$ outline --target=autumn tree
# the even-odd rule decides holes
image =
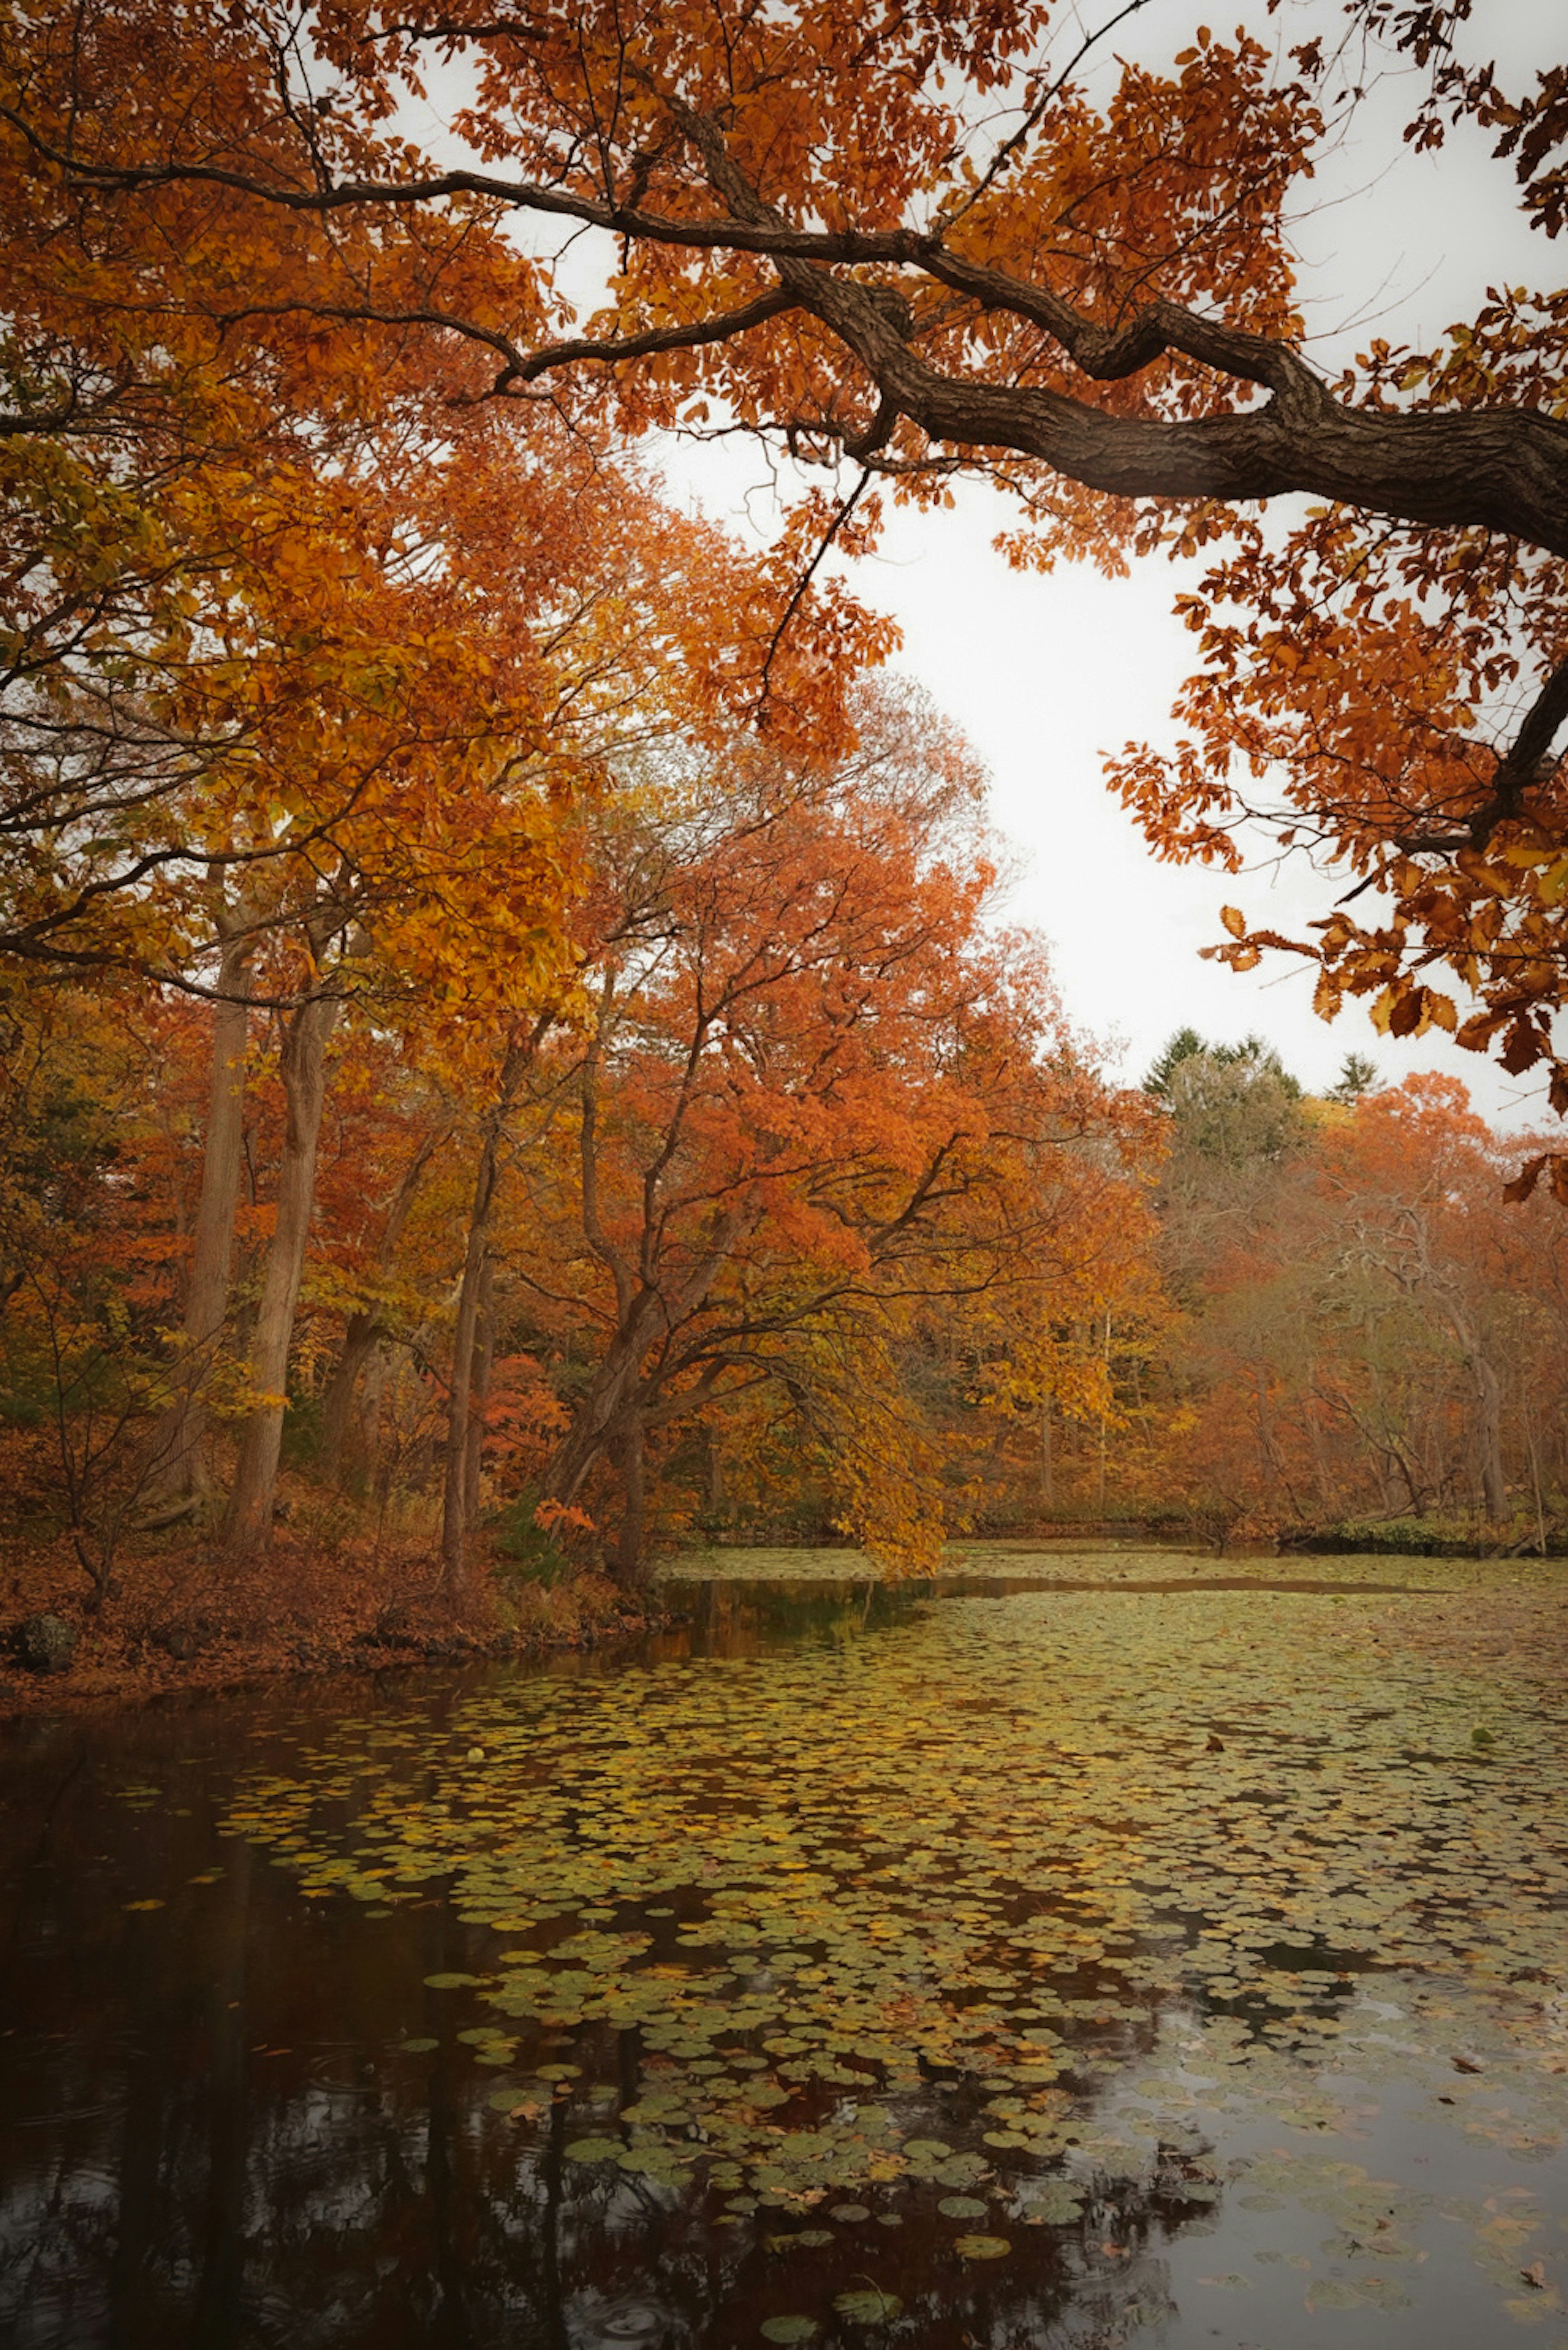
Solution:
[[[1170,1490],[1185,1487],[1197,1507],[1262,1523],[1329,1523],[1364,1516],[1513,1523],[1528,1495],[1541,1540],[1561,1482],[1560,1383],[1550,1359],[1563,1251],[1551,1201],[1509,1204],[1501,1180],[1513,1152],[1475,1116],[1455,1080],[1427,1076],[1379,1089],[1360,1070],[1326,1099],[1293,1098],[1285,1141],[1272,1118],[1232,1117],[1218,1139],[1210,1103],[1167,1100],[1170,1146],[1157,1194],[1160,1261],[1184,1316],[1164,1356],[1165,1398],[1179,1440],[1167,1463]]]
[[[922,1410],[912,1369],[945,1325],[958,1328],[971,1401],[1000,1405],[998,1358],[1008,1344],[1039,1379],[1050,1315],[1067,1320],[1127,1277],[1127,1236],[1138,1226],[1135,1135],[1063,1031],[1034,947],[1022,940],[988,941],[980,925],[993,878],[976,828],[975,780],[961,745],[920,702],[879,691],[859,701],[860,747],[834,764],[784,760],[769,746],[737,741],[722,769],[607,816],[597,839],[598,879],[586,904],[605,941],[586,959],[582,1048],[562,1040],[577,1163],[568,1175],[556,1159],[528,1174],[528,1231],[541,1256],[514,1266],[544,1332],[568,1338],[579,1381],[570,1421],[542,1478],[548,1501],[567,1507],[611,1488],[617,1572],[634,1576],[643,1559],[653,1449],[700,1416],[713,1443],[743,1448],[757,1415],[796,1424],[795,1460],[826,1477],[842,1523],[888,1558],[924,1557],[943,1526],[945,1431]]]
[[[1231,915],[1231,961],[1291,943],[1320,964],[1319,1008],[1361,993],[1395,1035],[1437,1021],[1518,1072],[1543,1062],[1568,1106],[1551,1024],[1565,983],[1563,781],[1553,745],[1568,704],[1558,572],[1568,540],[1568,429],[1554,410],[1565,310],[1561,294],[1507,291],[1427,353],[1375,345],[1332,383],[1305,359],[1286,219],[1334,120],[1333,27],[1276,65],[1255,36],[1201,39],[1170,66],[1110,58],[1111,25],[1085,37],[1036,2],[871,18],[847,50],[828,0],[760,13],[712,0],[641,14],[540,4],[500,21],[484,0],[383,9],[358,0],[324,0],[298,16],[259,5],[182,25],[178,75],[192,102],[173,117],[145,102],[167,38],[137,7],[17,18],[9,43],[18,162],[99,234],[151,206],[187,205],[241,237],[278,214],[359,241],[360,260],[244,304],[191,281],[190,303],[229,332],[308,315],[316,335],[425,335],[468,397],[476,361],[497,400],[554,398],[625,426],[753,432],[831,484],[796,509],[800,556],[876,511],[868,483],[934,504],[956,473],[986,478],[1018,501],[1017,562],[1209,550],[1209,568],[1183,601],[1203,662],[1180,702],[1188,737],[1171,754],[1131,745],[1112,775],[1159,854],[1236,863],[1243,820],[1314,845],[1355,889],[1310,941],[1281,941]],[[1352,24],[1433,69],[1417,135],[1434,140],[1456,110],[1492,125],[1546,234],[1562,223],[1562,76],[1520,98],[1455,47],[1469,8],[1350,0]],[[595,234],[607,293],[595,315],[556,321],[551,269],[497,234],[505,220]],[[431,75],[455,76],[469,161],[435,167],[379,128]],[[372,267],[363,244],[385,221],[421,222],[437,263]],[[71,402],[58,396],[29,421],[68,433]]]

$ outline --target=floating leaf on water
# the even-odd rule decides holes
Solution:
[[[638,2083],[638,2146],[610,2140],[627,2170],[726,2195],[745,2180],[782,2226],[828,2196],[939,2187],[945,2219],[980,2221],[997,2205],[1036,2226],[1082,2223],[1082,2189],[1031,2172],[1058,2158],[1149,2187],[1173,2203],[1213,2201],[1218,2184],[1165,2157],[1204,2106],[1252,2112],[1324,2141],[1359,2125],[1324,2074],[1375,2071],[1451,2094],[1443,2113],[1511,2163],[1551,2150],[1561,2127],[1537,2014],[1559,1970],[1568,1861],[1540,1823],[1567,1786],[1558,1712],[1415,1651],[1365,1645],[1376,1611],[1347,1592],[1326,1646],[1322,1596],[1147,1592],[1136,1607],[1085,1590],[995,1604],[961,1601],[846,1647],[556,1683],[516,1679],[459,1698],[437,1741],[452,1764],[427,1787],[428,1729],[410,1716],[393,1750],[371,1724],[339,1724],[286,1775],[255,1773],[224,1824],[265,1847],[316,1900],[381,1907],[439,1881],[479,1934],[565,1939],[544,1950],[508,1949],[496,1974],[435,1976],[437,1988],[473,1987],[494,2029],[469,2036],[477,2064],[498,2063],[541,2022],[582,2026],[596,2112],[618,2088],[602,2054],[616,2033],[637,2033],[651,2069]],[[1309,2198],[1336,2229],[1353,2224],[1324,2199],[1353,2190],[1271,2177],[1262,2161],[1235,2181],[1259,2213]],[[1451,1581],[1456,1622],[1493,1574],[1447,1563],[1386,1570],[1427,1595]],[[1193,1718],[1224,1728],[1197,1806],[1189,1779]],[[1146,2106],[1114,2129],[1107,2081],[1117,2056]],[[1504,1773],[1469,1735],[1478,1700],[1516,1769]],[[1396,1979],[1409,2013],[1380,2024],[1362,1995]],[[1410,2005],[1419,1985],[1441,1985],[1447,2019]],[[1452,2052],[1474,2047],[1483,2081],[1447,2070]],[[458,1761],[472,1742],[488,1758],[481,1783]],[[1163,1555],[1147,1571],[1164,1581],[1188,1567]],[[1534,2105],[1515,2097],[1525,2049]],[[1517,2293],[1521,2247],[1504,2262]]]
[[[1064,2178],[1051,2178],[1042,2181],[1030,2181],[1025,2192],[1028,2212],[1032,2219],[1047,2225],[1071,2225],[1082,2217],[1084,2205],[1071,2180]]]
[[[456,1971],[441,1971],[423,1977],[426,1987],[437,1990],[450,1990],[479,1986],[485,1979],[470,1973]]]
[[[129,1901],[121,1905],[124,1910],[130,1912],[148,1912],[161,1909],[167,1905],[163,1898],[153,1897]]]
[[[939,2183],[950,2188],[961,2189],[974,2185],[990,2175],[992,2167],[982,2157],[976,2155],[958,2155],[937,2166],[930,2175]]]
[[[1329,2279],[1314,2282],[1305,2298],[1305,2308],[1314,2313],[1322,2309],[1342,2310],[1362,2306],[1364,2295],[1355,2286],[1343,2281]],[[1210,2283],[1234,2284],[1241,2280],[1226,2277],[1204,2280]]]
[[[833,2304],[836,2313],[850,2322],[868,2325],[891,2322],[900,2315],[903,2304],[898,2296],[873,2288],[846,2291],[836,2296]]]
[[[568,2143],[565,2148],[566,2158],[580,2163],[588,2164],[603,2161],[618,2161],[626,2151],[621,2141],[605,2137],[588,2137]]]
[[[406,2039],[398,2044],[399,2053],[411,2054],[424,2054],[437,2050],[440,2044],[438,2039],[421,2036]]]
[[[961,2256],[969,2260],[992,2260],[1008,2255],[1012,2249],[1009,2240],[988,2234],[967,2234],[955,2240],[954,2248]]]
[[[760,2328],[763,2337],[770,2343],[784,2345],[804,2344],[814,2340],[819,2330],[816,2321],[805,2315],[792,2314],[775,2316],[763,2321]]]

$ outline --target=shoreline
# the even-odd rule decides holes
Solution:
[[[552,1585],[511,1582],[493,1561],[475,1563],[472,1590],[460,1606],[444,1599],[432,1579],[434,1565],[423,1552],[389,1561],[281,1539],[265,1562],[244,1577],[228,1577],[209,1554],[127,1561],[125,1582],[96,1613],[79,1594],[59,1596],[59,1577],[44,1559],[31,1560],[32,1575],[14,1574],[0,1627],[0,1722],[96,1712],[344,1674],[374,1676],[421,1667],[540,1659],[637,1642],[680,1620],[657,1578],[634,1594],[586,1569]],[[1137,1542],[1229,1555],[1399,1556],[1524,1564],[1568,1556],[1568,1541],[1496,1538],[1425,1530],[1413,1522],[1280,1529],[1271,1540],[1119,1520],[1076,1526],[1054,1521],[1033,1529],[960,1538],[987,1549]],[[57,1617],[75,1636],[74,1654],[65,1669],[42,1670],[23,1660],[22,1625],[41,1615]],[[705,1554],[714,1563],[758,1546],[716,1543]],[[827,1545],[778,1544],[764,1548],[819,1552]],[[691,1579],[675,1573],[676,1590]]]
[[[183,1699],[243,1694],[277,1686],[348,1676],[372,1678],[438,1665],[534,1660],[631,1644],[668,1627],[669,1618],[658,1610],[607,1614],[572,1627],[452,1631],[392,1638],[359,1636],[342,1645],[318,1643],[306,1653],[281,1654],[268,1643],[219,1642],[195,1659],[151,1659],[143,1650],[125,1659],[111,1653],[57,1672],[34,1670],[17,1662],[14,1653],[0,1663],[0,1730],[22,1721],[151,1708]]]
[[[387,1559],[353,1544],[338,1548],[287,1537],[281,1531],[268,1555],[241,1575],[229,1572],[208,1552],[128,1557],[101,1608],[67,1584],[57,1559],[32,1557],[12,1575],[0,1621],[0,1721],[99,1711],[333,1675],[570,1654],[648,1636],[667,1620],[652,1589],[633,1594],[587,1570],[547,1586],[508,1579],[493,1561],[475,1561],[471,1590],[457,1603],[440,1592],[435,1562],[423,1550]],[[55,1617],[75,1638],[64,1669],[39,1669],[23,1653],[23,1627],[39,1617]]]

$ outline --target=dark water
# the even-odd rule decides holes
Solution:
[[[567,2151],[695,2074],[784,2063],[739,2006],[730,2033],[710,2018],[708,2059],[658,2025],[513,2013],[502,2052],[474,1991],[428,1977],[493,1978],[499,1946],[524,1938],[547,1953],[554,1925],[483,1923],[451,1872],[378,1896],[319,1876],[324,1837],[355,1838],[363,1796],[347,1777],[329,1783],[309,1865],[228,1819],[239,1794],[300,1783],[302,1762],[386,1715],[402,1738],[388,1821],[425,1803],[448,1816],[446,1758],[519,1708],[529,1784],[576,1786],[561,1725],[605,1720],[647,1687],[703,1721],[712,1676],[821,1669],[909,1672],[927,1630],[1027,1612],[1054,1639],[1063,1607],[1131,1608],[1078,1579],[972,1581],[961,1596],[917,1601],[846,1586],[693,1587],[687,1627],[629,1658],[348,1682],[14,1729],[0,1753],[6,1798],[0,1942],[0,2337],[22,2350],[218,2350],[220,2345],[704,2350],[792,2339],[956,2350],[1044,2345],[1469,2350],[1522,2329],[1552,2350],[1568,2342],[1557,2286],[1568,2240],[1563,2140],[1530,2098],[1558,2079],[1540,1967],[1470,1984],[1318,1946],[1271,1954],[1323,2022],[1309,2052],[1263,2033],[1250,1988],[1113,1992],[1097,1960],[1051,1975],[1061,2049],[1053,2137],[987,2155],[1003,2080],[928,2060],[792,2089],[795,2131],[848,2127],[860,2078],[894,2135],[985,2174],[966,2220],[942,2213],[954,2182],[892,2164],[870,2185],[814,2187],[737,2163],[717,2189],[682,2147],[624,2169]],[[649,1962],[674,1956],[701,1907],[677,1893],[650,1901],[646,1871],[614,1912],[653,1936]],[[776,1767],[857,1835],[853,1787],[811,1769],[812,1721],[794,1717]],[[1282,1586],[1310,1631],[1326,1609],[1407,1586],[1293,1578]],[[1280,1608],[1281,1596],[1221,1575],[1183,1581],[1170,1607]],[[689,1847],[663,1851],[670,1884],[705,1870],[699,1806]],[[786,1964],[834,1956],[835,1936],[803,1921]],[[701,2103],[663,2137],[705,2137]],[[504,1850],[506,1825],[487,1813],[474,1834]]]

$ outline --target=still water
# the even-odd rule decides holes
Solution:
[[[348,1681],[12,1729],[0,1752],[7,1814],[0,1996],[0,2337],[26,2350],[448,2345],[453,2350],[733,2350],[766,2343],[1260,2350],[1465,2350],[1514,2338],[1568,2350],[1568,1706],[1559,1675],[1480,1669],[1442,1629],[1515,1602],[1561,1628],[1560,1568],[1356,1560],[1230,1565],[1160,1552],[1085,1550],[984,1557],[936,1590],[890,1592],[846,1578],[844,1557],[725,1559],[670,1586],[687,1625],[628,1656]]]

